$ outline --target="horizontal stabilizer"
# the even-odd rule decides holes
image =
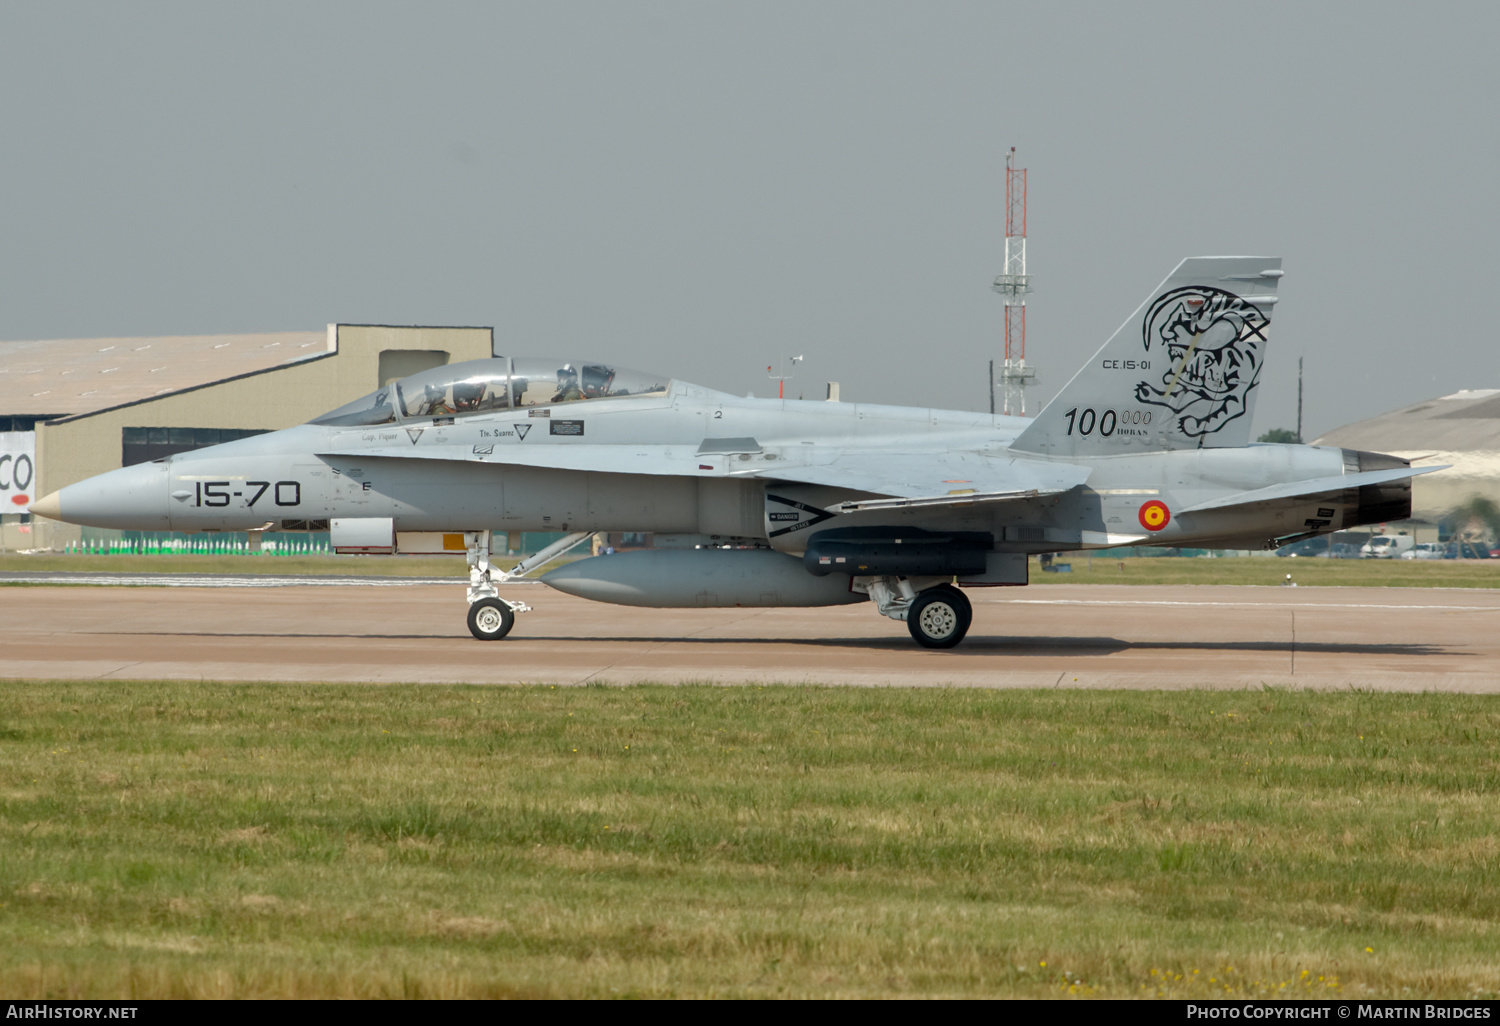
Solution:
[[[1313,495],[1401,480],[1448,468],[1444,465],[1420,468],[1402,468],[1358,473],[1299,481],[1228,495],[1179,510],[1179,514],[1183,514],[1227,507]]]

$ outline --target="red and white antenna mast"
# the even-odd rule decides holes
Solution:
[[[995,279],[993,288],[1003,296],[1005,304],[1004,359],[1000,375],[1004,415],[1025,416],[1025,387],[1035,381],[1035,371],[1026,365],[1026,295],[1032,288],[1026,266],[1027,170],[1014,167],[1015,147],[1011,147],[1006,159],[1006,227],[1004,272]]]

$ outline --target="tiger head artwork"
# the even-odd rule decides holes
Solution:
[[[1144,350],[1164,349],[1168,358],[1159,388],[1148,381],[1139,382],[1134,393],[1138,401],[1171,409],[1183,434],[1201,440],[1247,412],[1249,394],[1258,382],[1269,317],[1251,301],[1219,288],[1193,285],[1165,292],[1152,303],[1143,322]]]

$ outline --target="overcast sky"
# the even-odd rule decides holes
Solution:
[[[805,353],[792,389],[821,399],[824,380],[841,380],[845,399],[987,409],[986,361],[1001,355],[1002,303],[988,286],[1001,269],[1005,151],[1013,144],[1030,174],[1030,359],[1040,373],[1032,409],[1050,397],[1184,255],[1282,255],[1286,267],[1254,429],[1294,424],[1296,358],[1306,357],[1306,436],[1457,388],[1500,387],[1493,295],[1499,281],[1500,4],[1320,3],[668,3],[88,2],[0,2],[0,340],[298,330],[343,322],[494,325],[503,353],[601,357],[744,394],[773,392],[765,365]]]

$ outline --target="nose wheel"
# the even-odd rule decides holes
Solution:
[[[519,563],[508,572],[496,573],[489,562],[492,533],[486,530],[464,533],[470,572],[470,582],[467,596],[469,603],[467,622],[472,635],[479,640],[500,640],[507,636],[513,627],[516,613],[530,611],[531,607],[523,602],[506,600],[498,595],[497,585],[519,578],[533,570],[563,555],[590,537],[588,533],[570,534]]]
[[[972,621],[972,607],[966,596],[957,588],[951,585],[943,585],[917,594],[907,611],[906,620],[911,636],[919,645],[929,648],[949,648],[958,644],[966,634]]]
[[[498,640],[504,638],[514,626],[515,615],[509,605],[497,598],[485,598],[472,603],[469,608],[467,620],[469,628],[474,637],[480,640]]]

